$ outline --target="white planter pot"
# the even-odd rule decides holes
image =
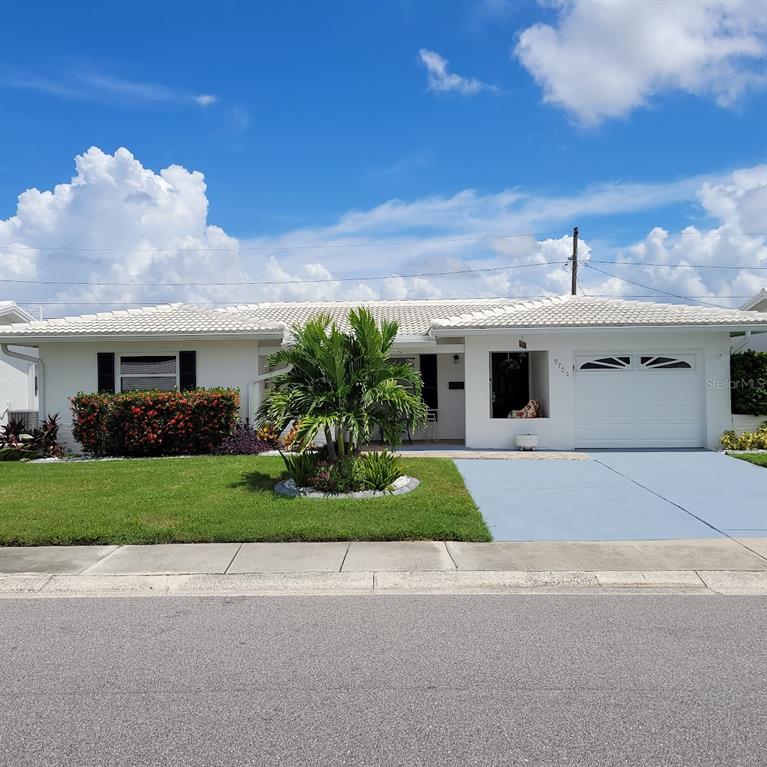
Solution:
[[[539,442],[539,438],[537,434],[520,434],[515,436],[515,445],[521,450],[535,450],[538,446]]]

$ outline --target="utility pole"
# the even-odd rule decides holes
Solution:
[[[573,250],[571,258],[569,259],[572,263],[571,274],[571,293],[573,296],[577,295],[577,281],[578,259],[578,245],[579,231],[577,226],[573,228]]]

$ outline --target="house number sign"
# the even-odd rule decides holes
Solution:
[[[569,369],[557,358],[553,358],[553,364],[563,375],[569,376]]]

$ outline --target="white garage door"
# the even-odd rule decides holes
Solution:
[[[705,444],[705,394],[703,372],[694,354],[649,353],[622,353],[595,355],[577,355],[575,367],[575,447],[589,448],[600,447],[699,447]]]

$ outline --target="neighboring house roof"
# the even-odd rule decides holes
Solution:
[[[433,328],[463,330],[473,328],[586,328],[682,326],[723,326],[764,325],[767,331],[767,319],[751,313],[737,310],[679,304],[666,304],[581,296],[564,296],[533,301],[517,302],[506,306],[434,320]]]
[[[739,309],[746,311],[750,311],[767,312],[767,289],[763,289],[743,305]]]
[[[19,307],[12,301],[0,301],[0,325],[15,323],[25,323],[33,320],[33,316]]]
[[[343,327],[350,309],[364,304],[377,319],[391,319],[399,322],[399,337],[427,337],[432,331],[446,336],[452,329],[458,335],[469,329],[510,328],[588,328],[677,326],[727,327],[733,330],[762,327],[767,331],[767,316],[753,312],[676,304],[665,304],[601,298],[565,296],[531,301],[523,301],[505,298],[485,299],[423,300],[349,302],[264,303],[213,308],[182,304],[174,304],[10,325],[0,330],[0,338],[14,341],[27,340],[114,337],[126,338],[179,336],[224,337],[260,336],[281,338],[293,325],[301,324],[320,313],[328,314]]]

